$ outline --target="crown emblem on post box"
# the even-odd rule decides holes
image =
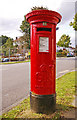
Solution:
[[[43,22],[43,26],[47,26],[47,22]]]

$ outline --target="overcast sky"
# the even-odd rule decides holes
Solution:
[[[56,35],[56,41],[58,41],[62,34],[65,34],[70,36],[71,38],[72,46],[75,46],[75,32],[72,27],[69,26],[70,21],[72,21],[76,12],[77,12],[76,9],[76,2],[77,4],[76,0],[0,0],[0,35],[5,35],[14,39],[16,38],[14,37],[18,37],[22,35],[22,33],[18,30],[20,30],[20,26],[22,22],[23,19],[24,21],[24,15],[25,15],[29,12],[30,12],[32,7],[35,6],[41,6],[46,7],[50,10],[53,10],[59,12],[62,16],[62,21],[57,25],[59,28],[59,30],[57,30]]]

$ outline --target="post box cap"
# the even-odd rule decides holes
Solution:
[[[43,21],[51,23],[56,24],[60,22],[62,17],[59,13],[51,10],[33,10],[33,11],[29,13],[25,16],[27,21],[31,24],[34,23],[41,22],[45,22]]]

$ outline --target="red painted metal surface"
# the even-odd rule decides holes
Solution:
[[[45,10],[36,10],[32,12],[31,12],[26,15],[26,20],[30,23],[31,29],[31,35],[30,33],[31,39],[31,92],[34,92],[35,94],[42,95],[48,95],[55,94],[56,91],[55,90],[56,71],[56,27],[57,23],[59,23],[61,19],[61,15],[58,13],[53,11]],[[40,52],[39,49],[39,43],[40,37],[47,38],[48,38],[49,42],[48,45],[49,51],[47,52]],[[50,31],[46,29],[51,29],[51,31]],[[39,29],[40,27],[40,31]]]

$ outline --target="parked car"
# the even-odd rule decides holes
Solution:
[[[3,57],[2,62],[8,62],[9,60],[9,58],[4,58]]]
[[[18,61],[20,59],[17,57],[10,57],[10,61]]]
[[[70,52],[72,53],[67,53],[67,57],[74,57],[74,53]]]
[[[25,57],[21,56],[19,56],[19,61],[21,61],[25,60]]]

